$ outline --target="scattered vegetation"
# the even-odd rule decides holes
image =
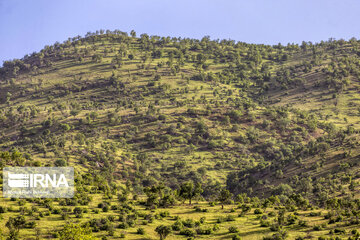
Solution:
[[[359,180],[358,165],[360,100],[359,96],[360,42],[354,38],[348,41],[331,39],[317,44],[309,43],[270,46],[223,40],[176,38],[153,36],[142,34],[100,30],[82,37],[78,36],[53,45],[23,58],[5,62],[0,70],[0,167],[11,166],[75,166],[76,193],[73,199],[0,199],[1,239],[42,239],[47,238],[70,239],[270,239],[359,239]]]

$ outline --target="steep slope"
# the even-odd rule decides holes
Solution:
[[[73,206],[91,204],[91,199],[96,199],[94,204],[102,201],[99,192],[108,200],[121,188],[124,194],[142,195],[158,191],[158,186],[164,182],[170,192],[190,180],[203,187],[202,197],[211,202],[217,199],[225,185],[234,195],[244,193],[254,197],[277,195],[283,200],[298,193],[320,206],[326,206],[327,201],[335,197],[359,197],[359,165],[359,118],[359,41],[353,39],[348,42],[331,40],[317,44],[305,43],[301,45],[273,46],[249,44],[229,40],[213,41],[206,37],[200,40],[141,35],[138,39],[133,31],[130,36],[120,31],[88,33],[84,38],[77,37],[49,46],[20,60],[6,61],[0,71],[0,145],[2,166],[75,166],[78,182],[76,200],[58,202],[59,206]]]
[[[315,45],[305,43],[301,45],[275,46],[255,45],[223,40],[211,41],[205,37],[201,41],[192,39],[162,38],[143,34],[140,38],[130,37],[121,32],[109,32],[103,35],[89,34],[84,38],[76,37],[63,43],[45,47],[40,53],[35,53],[20,60],[4,63],[1,86],[2,104],[2,150],[16,149],[27,154],[27,164],[54,164],[55,159],[61,164],[79,164],[86,168],[110,166],[106,169],[119,179],[131,179],[138,184],[148,186],[156,183],[160,179],[166,179],[173,188],[186,179],[203,182],[215,180],[224,182],[227,173],[269,167],[273,175],[288,164],[301,161],[318,164],[319,144],[326,157],[331,159],[334,144],[342,146],[345,152],[351,151],[343,143],[346,134],[351,134],[355,131],[351,128],[342,133],[324,122],[325,118],[342,126],[357,126],[357,102],[350,99],[356,95],[358,83],[358,41],[331,41]],[[278,98],[276,105],[288,105],[294,108],[268,108]],[[332,107],[334,100],[338,115],[325,115]],[[340,116],[346,116],[346,122],[338,121]],[[324,169],[330,172],[332,168],[326,165]],[[351,153],[357,156],[356,150]]]

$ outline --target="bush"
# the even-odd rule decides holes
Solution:
[[[261,209],[255,209],[254,212],[254,214],[262,214],[263,213]]]
[[[308,226],[306,221],[304,220],[299,220],[299,224],[298,222],[299,226],[303,227],[307,227]]]
[[[75,213],[76,218],[82,218],[83,214],[83,209],[79,207],[75,207],[73,210],[74,215]]]
[[[197,234],[202,235],[211,235],[213,231],[211,228],[199,228],[197,229],[196,230]]]
[[[145,232],[144,228],[138,228],[137,230],[137,234],[142,235],[146,234],[145,233]]]
[[[270,226],[270,222],[268,221],[266,221],[262,219],[260,221],[260,226],[263,227],[269,227]]]
[[[182,235],[189,237],[193,237],[195,235],[194,231],[193,231],[190,229],[185,229],[181,230],[179,234]]]
[[[55,208],[52,210],[52,214],[61,214],[63,211],[62,210],[58,208]]]
[[[110,206],[107,205],[103,206],[102,211],[104,212],[108,212],[109,211],[109,207]]]
[[[235,216],[233,215],[227,215],[226,217],[226,221],[229,221],[227,222],[231,221],[235,221]]]
[[[61,130],[68,131],[72,128],[67,124],[62,124],[59,126],[63,129]]]
[[[233,235],[232,238],[232,240],[241,240],[241,237],[238,235]]]
[[[214,232],[219,230],[220,228],[218,224],[214,224],[213,228],[212,228]]]
[[[164,218],[164,217],[168,217],[170,215],[168,211],[163,211],[159,213],[160,216]]]
[[[315,231],[319,231],[322,230],[322,227],[319,225],[317,225],[313,227],[314,232]]]
[[[334,231],[335,234],[344,234],[347,232],[343,229],[335,228]]]
[[[274,224],[270,226],[270,230],[274,232],[280,230],[280,226],[278,224]]]
[[[120,223],[118,226],[118,228],[123,229],[125,229],[129,227],[128,224],[123,222],[124,223]]]
[[[289,225],[295,224],[296,221],[298,217],[296,215],[292,214],[290,214],[289,216],[288,214],[287,221]]]
[[[177,221],[171,226],[174,231],[178,231],[182,230],[183,226],[183,225],[181,221]]]
[[[63,159],[59,159],[55,161],[54,164],[56,167],[63,167],[67,165],[65,160]]]
[[[272,217],[276,216],[276,213],[272,211],[268,213],[269,218],[270,217]]]
[[[3,206],[0,206],[0,213],[4,213],[7,212],[7,208]]]
[[[208,212],[208,209],[205,208],[203,209],[197,206],[195,207],[193,208],[195,208],[195,212]]]
[[[240,231],[236,228],[238,227],[230,226],[232,227],[229,227],[228,231],[229,229],[229,233],[237,233]]]
[[[192,228],[196,225],[195,224],[193,220],[191,219],[186,219],[186,220],[181,223],[186,227],[191,228]]]

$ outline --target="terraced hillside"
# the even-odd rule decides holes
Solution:
[[[210,213],[197,209],[196,216],[209,215],[212,220],[205,223],[195,223],[171,228],[173,232],[168,238],[184,238],[180,231],[188,229],[188,237],[210,239],[231,238],[260,239],[274,231],[276,239],[326,235],[330,231],[336,231],[348,238],[358,225],[359,167],[359,114],[360,42],[355,39],[322,42],[318,44],[308,43],[270,46],[250,44],[230,40],[186,39],[143,35],[136,37],[136,32],[101,31],[49,46],[20,60],[6,61],[0,71],[0,134],[1,166],[74,166],[77,178],[77,194],[73,200],[17,200],[1,199],[4,234],[24,237],[51,236],[69,239],[68,232],[106,238],[113,239],[123,235],[130,239],[143,239],[139,225],[143,224],[148,238],[156,238],[155,227],[161,223],[170,224],[178,216],[195,216],[183,202],[189,200],[212,203]],[[227,234],[226,220],[217,220],[216,214],[237,212],[237,207],[242,211],[229,219],[239,228],[245,218],[259,230],[241,227],[240,233]],[[17,212],[25,212],[27,224],[13,225],[11,218]],[[311,213],[317,220],[310,219],[310,225],[302,222],[316,207],[324,213]],[[230,199],[237,204],[220,211],[216,203],[229,203]],[[199,225],[217,223],[205,235]],[[65,221],[80,223],[89,222],[88,226],[68,225],[61,231]],[[325,219],[343,218],[328,225],[319,216],[326,213]],[[113,226],[130,229],[128,235]],[[104,223],[96,222],[95,212]],[[338,206],[346,207],[347,212],[341,212]],[[256,213],[249,210],[260,208]],[[344,235],[342,221],[346,227]],[[157,212],[158,207],[166,209]]]

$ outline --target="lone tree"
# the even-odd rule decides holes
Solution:
[[[26,222],[24,216],[18,216],[16,217],[10,217],[6,224],[5,225],[9,230],[9,237],[6,239],[19,239],[19,230],[24,227],[24,226]]]
[[[184,199],[186,200],[187,198],[189,201],[189,205],[191,205],[191,203],[192,199],[196,197],[202,193],[203,191],[203,190],[198,182],[194,187],[194,183],[191,181],[187,182],[186,182],[181,185],[179,191],[179,196]]]
[[[93,111],[93,112],[90,113],[89,116],[94,122],[98,116],[98,113]]]
[[[160,225],[158,226],[157,226],[155,230],[158,234],[160,236],[160,240],[165,240],[167,236],[171,233],[171,228],[170,226]]]
[[[222,189],[218,197],[218,202],[219,200],[222,206],[222,210],[224,208],[224,204],[228,202],[231,197],[232,194],[231,194],[229,190],[225,189]]]

